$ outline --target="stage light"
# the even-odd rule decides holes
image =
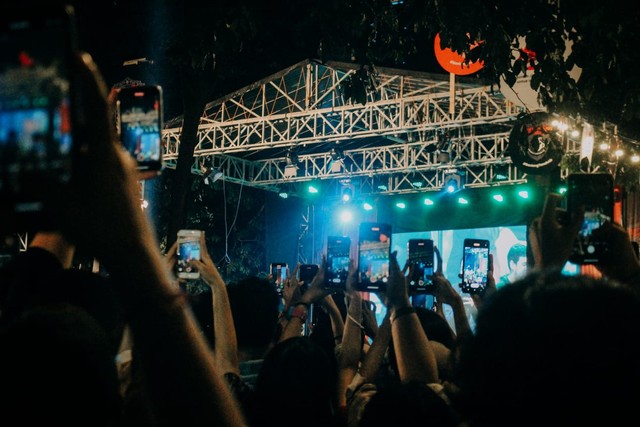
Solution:
[[[558,193],[561,194],[565,194],[567,190],[567,187],[565,186],[560,186],[558,189]]]
[[[282,189],[279,192],[279,197],[284,198],[282,199],[287,199],[289,196],[288,192],[286,190]]]
[[[504,200],[504,196],[503,198],[502,194],[495,194],[492,196],[494,200],[498,202],[503,202]]]
[[[468,204],[469,203],[468,200],[463,197],[459,197],[458,199],[458,203],[464,205]]]
[[[424,200],[424,204],[430,206],[434,205],[434,204],[433,200],[429,199],[430,198],[425,198]]]
[[[509,165],[507,164],[500,164],[494,166],[493,169],[494,174],[493,175],[493,179],[491,179],[495,182],[504,181],[509,179]]]
[[[397,202],[396,204],[396,208],[397,207],[401,209],[405,209],[406,208],[406,204],[403,202]]]
[[[353,197],[353,187],[351,186],[346,186],[342,188],[341,193],[341,200],[345,203],[346,203],[350,202]]]
[[[459,190],[461,181],[460,176],[456,173],[452,173],[454,174],[447,175],[445,176],[444,181],[444,185],[443,187],[445,191],[449,193],[453,193]]]
[[[344,161],[345,157],[341,148],[333,147],[330,151],[331,160],[329,168],[331,172],[335,172],[336,173],[340,172],[344,165]]]
[[[352,221],[353,219],[353,214],[350,210],[346,209],[345,209],[340,212],[340,221],[344,223],[347,223]]]
[[[529,192],[526,190],[522,190],[518,191],[518,194],[521,198],[526,199],[529,197]]]
[[[363,209],[367,211],[369,211],[373,209],[373,205],[368,202],[364,202],[363,205]]]
[[[307,188],[308,192],[313,194],[317,194],[319,191],[318,187],[317,186],[313,184],[309,184]]]

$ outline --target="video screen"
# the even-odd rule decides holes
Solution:
[[[461,291],[460,285],[462,281],[463,247],[465,238],[482,239],[487,239],[490,245],[489,249],[493,257],[493,274],[498,288],[506,286],[526,274],[527,254],[526,224],[507,226],[468,229],[444,230],[402,233],[392,233],[392,251],[397,251],[397,257],[400,267],[404,266],[407,259],[407,249],[409,239],[432,239],[442,258],[442,270],[453,286],[462,296],[471,328],[475,331],[475,320],[476,310],[470,295]],[[411,296],[413,306],[423,306],[430,309],[433,307],[433,296],[428,294],[415,294]],[[368,298],[376,303],[376,317],[380,325],[386,313],[386,308],[376,293],[370,291]],[[450,307],[445,305],[444,309],[446,318],[455,331],[453,315]],[[439,269],[438,260],[436,255],[434,269]]]

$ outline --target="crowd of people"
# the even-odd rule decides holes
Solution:
[[[55,228],[37,232],[27,250],[2,268],[0,279],[0,421],[3,425],[47,423],[70,425],[105,425],[326,426],[363,427],[396,425],[469,426],[577,425],[600,422],[609,425],[629,424],[635,417],[635,403],[640,401],[640,350],[633,332],[640,329],[640,265],[626,229],[610,221],[597,231],[608,242],[611,256],[596,265],[602,276],[566,276],[560,271],[569,257],[583,218],[580,212],[568,221],[558,222],[560,195],[549,193],[542,213],[529,225],[529,241],[533,258],[525,276],[499,288],[490,270],[487,291],[472,296],[477,310],[475,330],[471,330],[461,297],[439,267],[433,277],[437,305],[435,311],[412,305],[405,272],[392,253],[388,283],[379,296],[388,310],[379,325],[370,304],[356,288],[356,264],[351,261],[345,292],[334,292],[325,286],[325,259],[311,282],[302,287],[295,268],[287,279],[281,297],[270,280],[256,276],[226,284],[208,253],[203,234],[201,260],[191,261],[211,290],[214,340],[207,340],[175,275],[176,245],[161,253],[150,222],[139,206],[136,164],[115,141],[106,87],[90,56],[82,54],[76,67],[81,81],[85,119],[76,135],[91,142],[61,202],[49,208]],[[109,272],[108,277],[72,269],[71,262],[76,247],[92,254]],[[328,321],[309,325],[312,310],[320,310]],[[443,317],[444,304],[453,311],[454,328]]]

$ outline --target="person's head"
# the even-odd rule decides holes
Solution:
[[[118,425],[121,416],[122,402],[119,395],[118,380],[112,343],[103,326],[83,309],[68,303],[54,303],[39,306],[24,312],[0,329],[0,376],[4,392],[0,404],[0,412],[5,422],[12,418],[28,425],[44,424],[77,425]]]
[[[358,427],[419,426],[431,425],[441,427],[454,427],[458,425],[456,413],[443,397],[429,385],[416,382],[398,383],[381,388],[373,395],[364,408]]]
[[[527,266],[527,252],[526,245],[520,243],[516,243],[512,245],[507,254],[507,259],[510,272],[515,274],[519,278],[523,276],[526,272]]]
[[[640,388],[631,385],[640,382],[640,351],[634,331],[640,330],[640,299],[629,289],[608,281],[584,276],[568,277],[557,271],[532,273],[511,285],[500,289],[479,309],[475,333],[468,341],[460,342],[459,364],[454,380],[460,391],[455,400],[473,427],[482,426],[564,424],[576,425],[603,422],[610,425],[625,424],[624,420],[635,416],[635,406],[640,399]]]
[[[268,352],[260,369],[256,383],[256,404],[254,414],[257,418],[255,422],[260,425],[272,425],[276,419],[279,426],[299,426],[301,422],[307,426],[328,426],[332,420],[335,407],[335,393],[337,385],[337,362],[335,356],[314,340],[306,336],[300,336],[287,339],[278,343]]]
[[[279,312],[279,297],[275,288],[268,279],[251,276],[239,281],[230,283],[227,288],[231,310],[235,326],[239,351],[253,358],[262,358],[264,354],[273,343],[276,336]]]

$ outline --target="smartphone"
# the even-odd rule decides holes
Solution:
[[[434,242],[430,239],[409,239],[407,246],[409,272],[410,272],[408,289],[410,294],[422,293],[433,294],[433,283],[432,278],[434,270]]]
[[[460,286],[462,292],[471,294],[482,293],[486,290],[489,265],[489,241],[485,239],[476,239],[466,238],[463,243],[462,282]]]
[[[162,145],[163,109],[163,94],[161,86],[155,85],[126,87],[119,90],[117,103],[118,121],[118,129],[120,140],[123,145],[136,161],[139,171],[160,173],[163,167],[162,156],[163,149]],[[143,177],[148,178],[155,175],[145,173]]]
[[[319,266],[316,264],[301,264],[298,273],[298,280],[303,282],[301,286],[301,291],[304,292],[308,288],[319,269]]]
[[[74,131],[77,127],[75,90],[76,86],[71,69],[74,54],[77,50],[74,11],[71,6],[57,7],[50,2],[37,8],[0,7],[0,193],[2,222],[7,219],[18,225],[42,226],[39,221],[45,206],[55,202],[71,178],[75,159],[78,148],[74,142]]]
[[[592,233],[599,228],[607,221],[613,221],[614,192],[612,175],[608,173],[574,173],[567,176],[567,191],[566,196],[567,212],[571,214],[583,206],[585,210],[583,223],[575,242],[569,261],[576,264],[596,264],[609,254],[609,249],[606,241],[595,238]]]
[[[351,240],[348,236],[328,236],[327,245],[325,280],[325,285],[328,289],[337,290],[344,290],[346,286],[346,281],[349,273]]]
[[[288,270],[288,264],[283,262],[279,263],[275,263],[271,263],[270,270],[271,276],[276,286],[276,291],[277,289],[279,295],[283,294],[285,282],[287,278]]]
[[[357,286],[360,291],[372,292],[385,291],[389,276],[389,266],[391,243],[391,224],[372,222],[362,222],[359,227],[358,248],[358,277]]]
[[[176,264],[178,278],[187,279],[198,279],[201,275],[195,268],[190,265],[191,260],[201,260],[201,249],[200,240],[202,232],[201,230],[182,229],[178,231],[177,266]]]

